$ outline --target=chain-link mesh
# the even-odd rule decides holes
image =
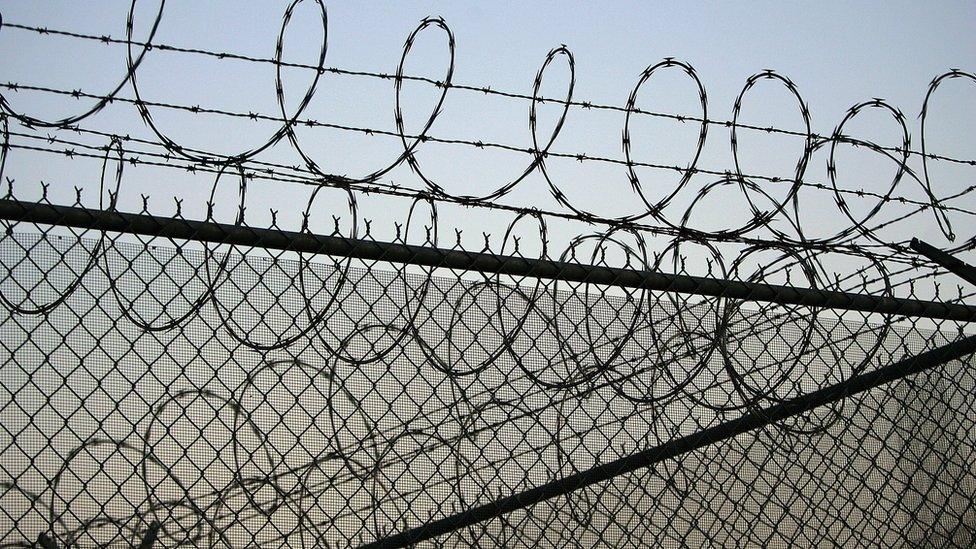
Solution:
[[[442,269],[175,240],[52,228],[15,224],[0,242],[5,310],[0,327],[3,352],[0,460],[3,472],[2,544],[29,545],[43,533],[64,547],[127,546],[158,522],[160,546],[348,546],[369,542],[571,475],[813,391],[956,340],[962,323],[739,300]],[[971,467],[976,446],[975,380],[971,356],[659,463],[433,539],[438,546],[850,545],[969,545],[976,526],[976,480]]]
[[[456,36],[443,18],[425,17],[408,33],[394,71],[326,63],[330,22],[323,0],[249,4],[245,19],[238,4],[131,2],[120,8],[86,3],[47,11],[9,4],[0,15],[0,46],[5,52],[0,93],[0,301],[0,548],[467,546],[970,547],[976,545],[976,351],[972,223],[976,193],[963,131],[936,136],[939,125],[958,118],[976,74],[950,68],[921,89],[918,122],[881,98],[856,103],[825,133],[792,79],[768,69],[747,77],[728,114],[718,116],[693,65],[670,57],[648,64],[617,105],[579,98],[574,53],[564,44],[551,49],[526,89],[455,81]],[[247,40],[248,48],[179,42],[200,30]],[[498,123],[516,115],[529,134],[510,134]],[[263,22],[242,32],[228,30],[237,18]],[[274,90],[272,106],[258,102],[258,89]],[[373,46],[389,29],[365,35]],[[176,211],[159,207],[171,192]],[[662,96],[676,113],[656,108]]]

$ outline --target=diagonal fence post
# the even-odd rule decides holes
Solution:
[[[361,549],[391,549],[404,547],[467,527],[555,497],[565,495],[590,485],[607,480],[722,441],[839,400],[976,353],[976,335],[970,335],[956,341],[816,391],[764,409],[758,410],[691,435],[679,438],[625,457],[501,499],[425,524],[361,546]]]
[[[910,248],[934,262],[968,282],[972,284],[976,284],[976,268],[929,244],[914,237],[910,244]]]

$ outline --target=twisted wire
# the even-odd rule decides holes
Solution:
[[[512,99],[561,104],[579,108],[617,112],[669,119],[681,122],[694,122],[730,128],[734,125],[738,128],[801,137],[811,137],[816,140],[829,140],[833,137],[816,133],[812,134],[770,126],[757,126],[725,120],[715,120],[688,115],[645,110],[632,106],[628,107],[589,101],[567,101],[555,98],[529,95],[517,92],[494,89],[489,86],[469,85],[413,75],[399,75],[400,80],[424,83],[440,88],[444,87]],[[290,62],[275,58],[256,57],[230,52],[221,52],[166,44],[114,38],[110,35],[95,35],[10,22],[0,22],[0,28],[7,27],[43,35],[61,36],[118,45],[133,46],[168,52],[195,54],[211,57],[221,60],[234,60],[275,65],[279,67],[298,68],[345,76],[359,76],[394,81],[398,75],[375,71],[355,70],[336,67],[324,67],[296,62]],[[908,149],[908,154],[946,162],[976,166],[976,160],[955,158],[950,156],[928,153],[923,150]],[[930,89],[936,89],[943,79],[967,77],[967,73],[954,69],[936,78],[930,85]],[[881,150],[897,153],[907,152],[900,148],[880,146]]]

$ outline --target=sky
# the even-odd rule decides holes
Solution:
[[[628,2],[575,3],[539,2],[328,2],[326,66],[395,74],[407,38],[426,16],[442,17],[456,40],[453,82],[527,94],[549,51],[563,45],[574,57],[574,100],[624,106],[644,69],[669,57],[692,66],[707,94],[708,118],[728,120],[748,78],[769,68],[792,80],[810,112],[813,132],[830,134],[853,105],[879,98],[904,114],[913,150],[922,142],[919,115],[930,80],[952,68],[972,72],[976,66],[976,7],[972,3]],[[274,66],[153,50],[136,72],[140,95],[146,100],[276,114]],[[0,33],[0,80],[105,94],[125,73],[125,46],[44,36],[4,27]],[[286,2],[169,2],[165,6],[154,42],[272,58]],[[415,153],[425,176],[452,195],[484,196],[518,177],[532,160],[524,154],[426,142]],[[450,89],[429,134],[433,136],[531,147],[527,102]],[[630,187],[625,165],[549,158],[546,172],[572,207],[607,217],[637,215],[648,209]],[[325,74],[302,117],[352,126],[394,130],[395,94],[390,80]],[[311,228],[329,233],[339,215],[343,232],[363,234],[366,218],[376,239],[390,239],[410,216],[409,241],[422,241],[422,225],[434,224],[427,205],[411,209],[411,201],[357,193],[354,217],[345,191],[326,189],[317,194]],[[804,139],[747,130],[738,135],[738,159],[732,156],[728,129],[711,125],[697,167],[723,172],[739,163],[744,173],[792,178]],[[321,128],[296,130],[302,148],[325,172],[360,178],[391,163],[404,149],[399,139]],[[233,155],[262,144],[279,125],[152,108],[156,128],[175,142],[218,155]],[[123,38],[130,2],[7,2],[0,4],[4,21]],[[172,213],[174,196],[183,200],[182,213],[200,218],[214,186],[214,176],[143,167],[126,167],[118,200],[122,209],[140,209],[142,194],[152,195],[150,212]],[[926,135],[927,151],[959,158],[976,158],[974,80],[946,80],[932,102]],[[96,198],[102,161],[52,160],[49,154],[11,151],[3,175],[16,179],[18,196],[38,195],[40,179],[49,183],[54,202],[74,201],[74,186],[92,187],[88,199]],[[551,151],[622,159],[623,112],[571,108]],[[634,160],[685,167],[694,156],[698,125],[638,115],[629,126]],[[297,229],[313,189],[306,185],[255,182],[247,188],[247,222],[266,226],[274,208],[279,227]],[[481,248],[485,231],[497,251],[514,213],[438,204],[438,245],[453,245],[455,228],[463,230],[465,248]],[[796,98],[773,80],[761,80],[743,96],[739,122],[803,131]],[[638,108],[700,116],[696,83],[674,67],[658,71],[637,93]],[[836,152],[838,187],[886,192],[891,185],[895,164],[878,154],[841,145]],[[751,218],[747,199],[735,187],[720,186],[699,202],[685,222],[706,231],[739,226]],[[284,60],[313,64],[324,41],[319,4],[299,1],[284,34]],[[957,241],[949,242],[929,212],[878,230],[881,239],[902,242],[919,235],[938,246],[953,247],[974,236],[972,215],[950,212]],[[824,238],[851,226],[828,190],[802,189],[799,218],[807,237]],[[444,29],[432,25],[419,33],[403,65],[407,74],[444,78],[449,56]],[[893,147],[903,138],[890,110],[868,106],[843,127],[845,133]],[[85,101],[53,94],[3,91],[13,109],[47,119],[84,111]],[[84,127],[156,140],[131,104],[114,104],[82,121]],[[420,130],[440,92],[426,84],[407,82],[400,98],[406,131]],[[537,170],[497,202],[569,212],[552,198],[549,184]],[[932,162],[929,167],[934,194],[947,197],[973,184],[974,167]],[[559,256],[574,236],[601,229],[552,218],[548,224],[550,256]],[[557,54],[541,79],[543,96],[564,97],[570,79],[566,54]],[[636,168],[642,187],[653,200],[668,196],[679,179],[673,171]],[[699,191],[716,177],[696,176],[663,210],[668,223],[678,224]],[[213,192],[218,220],[233,221],[240,191],[227,175]],[[309,86],[310,70],[283,69],[285,103],[292,109]],[[424,183],[404,162],[379,179],[386,184],[422,190]],[[826,147],[813,154],[803,179],[829,185]],[[145,38],[158,2],[135,1],[135,38]],[[256,158],[292,165],[303,161],[284,140]],[[557,123],[559,105],[539,105],[539,135],[544,138]],[[926,202],[921,185],[905,176],[894,194]],[[855,217],[867,216],[876,202],[851,196],[849,205]],[[879,224],[909,210],[890,203],[870,219]],[[539,252],[535,225],[514,229]],[[646,235],[649,253],[666,249],[669,240]],[[765,183],[763,189],[776,200],[785,197],[785,186]],[[951,201],[960,208],[976,208],[976,198],[970,195]],[[118,96],[133,97],[128,83]],[[775,238],[760,228],[756,238]]]

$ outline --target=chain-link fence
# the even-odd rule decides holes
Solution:
[[[829,131],[819,131],[796,83],[771,69],[747,77],[727,116],[717,114],[693,65],[670,57],[646,65],[619,105],[579,98],[574,54],[564,44],[551,49],[526,89],[455,80],[456,37],[443,18],[425,16],[408,34],[394,71],[326,63],[329,21],[323,0],[248,4],[245,19],[238,3],[131,2],[64,4],[46,14],[31,3],[7,5],[0,19],[0,66],[0,319],[0,548],[171,547],[660,547],[970,547],[976,545],[976,317],[973,159],[951,152],[969,138],[944,121],[958,123],[976,74],[952,68],[922,87],[917,121],[881,98],[855,103]],[[511,134],[501,121],[527,120],[529,133]],[[251,93],[261,88],[274,97],[270,106]],[[238,19],[251,21],[243,32],[228,30]],[[371,47],[390,30],[369,35]]]
[[[613,270],[599,260],[558,262],[334,237],[350,251],[342,256],[250,248],[247,243],[302,249],[301,234],[32,204],[7,200],[4,217],[35,221],[13,223],[0,243],[5,307],[0,328],[4,361],[0,464],[3,470],[3,546],[29,546],[42,534],[61,547],[125,546],[142,539],[154,523],[158,546],[349,546],[372,542],[498,503],[499,516],[435,535],[429,543],[440,546],[744,545],[767,546],[967,546],[976,529],[976,410],[972,349],[963,348],[924,371],[878,386],[845,387],[850,396],[810,409],[773,410],[956,341],[965,343],[962,319],[974,312],[967,306],[865,296],[852,310],[815,306],[846,295],[810,283],[807,297],[789,296],[782,287],[729,280],[716,292],[684,286],[697,278],[661,274],[676,290],[643,289],[622,275],[644,276],[650,286],[654,271],[620,269],[616,279],[600,278]],[[531,490],[593,471],[652,448],[697,437],[702,440],[626,473],[613,472],[534,504]],[[805,258],[766,248],[766,266],[804,270]],[[497,259],[485,272],[430,266]],[[714,433],[749,416],[760,429]],[[123,223],[143,236],[98,230],[98,223]],[[160,236],[176,227],[196,233],[202,241]],[[74,230],[37,223],[55,214]],[[506,509],[505,499],[522,494],[526,507]],[[742,291],[774,292],[755,301]]]

